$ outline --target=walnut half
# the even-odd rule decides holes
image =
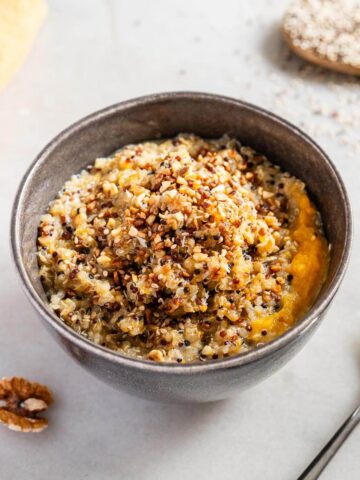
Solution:
[[[3,378],[0,382],[0,421],[6,425],[12,430],[26,432],[39,432],[46,428],[48,424],[47,419],[38,417],[39,413],[45,411],[52,402],[52,396],[47,387],[37,383],[30,382],[25,379],[17,377],[11,378]]]

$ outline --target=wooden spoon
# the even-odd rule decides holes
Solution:
[[[347,74],[354,75],[360,75],[360,65],[356,66],[345,63],[338,61],[332,61],[323,56],[321,56],[313,50],[307,49],[303,49],[295,45],[293,40],[284,28],[282,28],[283,37],[292,51],[300,57],[309,62],[324,68]]]
[[[292,0],[284,16],[282,30],[285,40],[293,52],[307,61],[324,68],[351,75],[360,75],[360,3],[346,0]]]

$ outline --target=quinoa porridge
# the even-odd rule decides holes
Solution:
[[[98,158],[95,163],[70,179],[42,217],[39,225],[38,252],[41,279],[48,296],[51,309],[69,326],[95,343],[127,355],[162,362],[188,363],[232,356],[271,340],[283,333],[312,305],[324,279],[327,267],[328,245],[322,231],[320,215],[310,201],[302,182],[272,163],[264,156],[228,137],[217,140],[205,140],[193,135],[180,135],[174,139],[125,146],[108,158]]]

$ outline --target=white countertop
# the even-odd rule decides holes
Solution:
[[[334,76],[321,78],[310,69],[299,72],[300,61],[292,60],[283,71],[285,53],[278,32],[278,25],[287,1],[181,1],[51,0],[49,16],[26,63],[9,87],[0,94],[0,143],[1,167],[0,212],[1,216],[0,255],[1,286],[0,357],[0,376],[20,375],[50,385],[57,400],[49,412],[50,427],[40,435],[18,434],[0,426],[0,478],[45,480],[90,479],[179,480],[186,477],[197,479],[294,480],[360,400],[360,311],[359,278],[360,256],[358,222],[360,207],[360,145],[354,146],[360,130],[360,83]],[[321,327],[300,354],[275,375],[243,395],[218,403],[192,406],[160,405],[129,397],[101,383],[72,361],[43,328],[25,297],[12,264],[9,246],[9,222],[11,205],[20,178],[38,151],[59,131],[84,115],[115,102],[145,94],[171,90],[198,90],[234,96],[274,110],[298,123],[302,121],[332,158],[343,176],[351,197],[355,222],[355,233],[351,263],[342,287]],[[325,480],[358,480],[360,473],[360,427],[349,439],[321,477]]]

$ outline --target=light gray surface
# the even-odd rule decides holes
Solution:
[[[47,431],[37,436],[19,434],[0,428],[0,477],[8,479],[108,479],[121,478],[141,480],[181,479],[187,475],[196,479],[231,478],[282,480],[294,480],[350,412],[360,398],[360,319],[358,277],[360,258],[358,229],[360,160],[353,147],[358,119],[353,111],[358,106],[360,85],[332,77],[335,87],[310,74],[300,84],[295,73],[298,64],[293,62],[287,73],[281,70],[283,54],[278,54],[280,43],[275,27],[287,2],[246,1],[208,2],[201,1],[145,2],[52,0],[50,14],[30,56],[12,84],[0,96],[1,208],[0,264],[1,272],[0,375],[22,375],[45,383],[52,387],[57,401],[49,414],[51,424]],[[108,104],[139,95],[160,91],[181,89],[209,91],[238,97],[275,110],[300,123],[304,119],[339,168],[348,187],[353,206],[355,233],[352,260],[342,288],[323,324],[303,351],[281,371],[259,386],[236,398],[216,404],[193,406],[163,406],[127,397],[92,378],[65,355],[43,328],[26,300],[12,266],[8,242],[8,227],[11,203],[21,176],[34,156],[53,135],[78,118]],[[358,478],[360,470],[359,444],[360,432],[356,431],[323,474],[324,480]],[[334,138],[326,132],[343,128],[323,118],[324,107],[340,109],[343,117],[352,112],[352,124]],[[315,102],[320,102],[320,116]]]

